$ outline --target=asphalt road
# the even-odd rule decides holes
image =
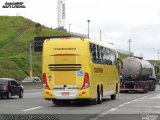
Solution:
[[[21,114],[28,115],[32,114],[33,115],[48,114],[52,115],[59,120],[107,120],[105,119],[112,120],[159,120],[160,116],[157,115],[160,114],[160,86],[157,86],[157,87],[156,91],[149,92],[145,94],[143,93],[122,93],[118,95],[116,100],[110,100],[109,96],[104,99],[102,104],[96,105],[92,105],[82,102],[74,102],[70,104],[63,104],[62,106],[58,106],[54,105],[51,101],[47,101],[43,99],[42,93],[42,89],[35,89],[25,90],[24,97],[23,99],[19,99],[18,97],[14,97],[10,99],[0,99],[0,114]],[[152,117],[152,119],[146,119],[144,118],[149,118]]]

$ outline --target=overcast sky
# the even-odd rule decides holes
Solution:
[[[124,50],[128,50],[128,39],[131,39],[131,50],[134,54],[138,56],[142,55],[146,59],[158,59],[158,51],[160,51],[160,0],[66,0],[67,27],[71,24],[71,32],[81,33],[83,34],[87,34],[87,19],[91,19],[90,26],[90,35],[92,39],[99,40],[99,31],[102,30],[102,41],[107,42],[114,43],[116,48]],[[13,16],[20,15],[26,17],[49,27],[56,28],[57,26],[57,0],[0,0],[0,15],[8,15]],[[10,1],[19,2],[24,2],[26,9],[1,8],[6,2],[12,2]]]

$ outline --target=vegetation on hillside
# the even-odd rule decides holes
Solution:
[[[122,59],[128,57],[128,56],[129,55],[125,54],[118,52],[119,57]]]
[[[160,81],[160,61],[158,60],[148,60],[151,64],[156,65],[157,69],[158,68],[157,72],[159,73],[156,73],[157,80],[158,78]]]
[[[10,16],[12,17],[6,16],[0,16],[0,77],[9,77],[14,78],[18,80],[22,80],[25,77],[29,75],[29,45],[30,41],[33,41],[34,37],[39,36],[64,36],[71,35],[63,31],[59,31],[49,28],[48,28],[23,17],[17,16]],[[33,52],[33,75],[41,77],[41,53],[37,53]]]

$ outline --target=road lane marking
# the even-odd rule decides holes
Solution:
[[[33,110],[38,109],[43,107],[41,106],[37,106],[39,107],[28,108],[30,109],[21,110],[24,112]]]
[[[113,108],[108,111],[111,112],[117,110],[117,108]]]
[[[150,98],[152,99],[160,99],[160,94],[157,95],[153,97]]]
[[[131,100],[132,101],[128,101],[119,105],[116,107],[112,108],[107,111],[100,113],[103,114],[109,114],[107,113],[112,112],[118,109],[119,108],[132,103],[133,102],[135,102],[139,100],[147,97],[153,95],[157,93],[155,93],[153,94],[145,95],[145,96]]]
[[[156,94],[158,93],[154,93],[152,94],[146,95],[142,97],[131,100],[121,104],[116,107],[114,107],[104,112],[103,112],[96,116],[96,118],[92,118],[89,120],[97,120],[103,117],[107,114],[109,114],[109,112],[113,112],[120,108],[121,107],[126,106],[124,105],[132,104],[130,103],[135,102],[144,98],[148,97],[152,95]]]

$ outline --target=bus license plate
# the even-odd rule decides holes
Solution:
[[[62,92],[62,94],[61,92],[62,96],[69,96],[69,92]]]

